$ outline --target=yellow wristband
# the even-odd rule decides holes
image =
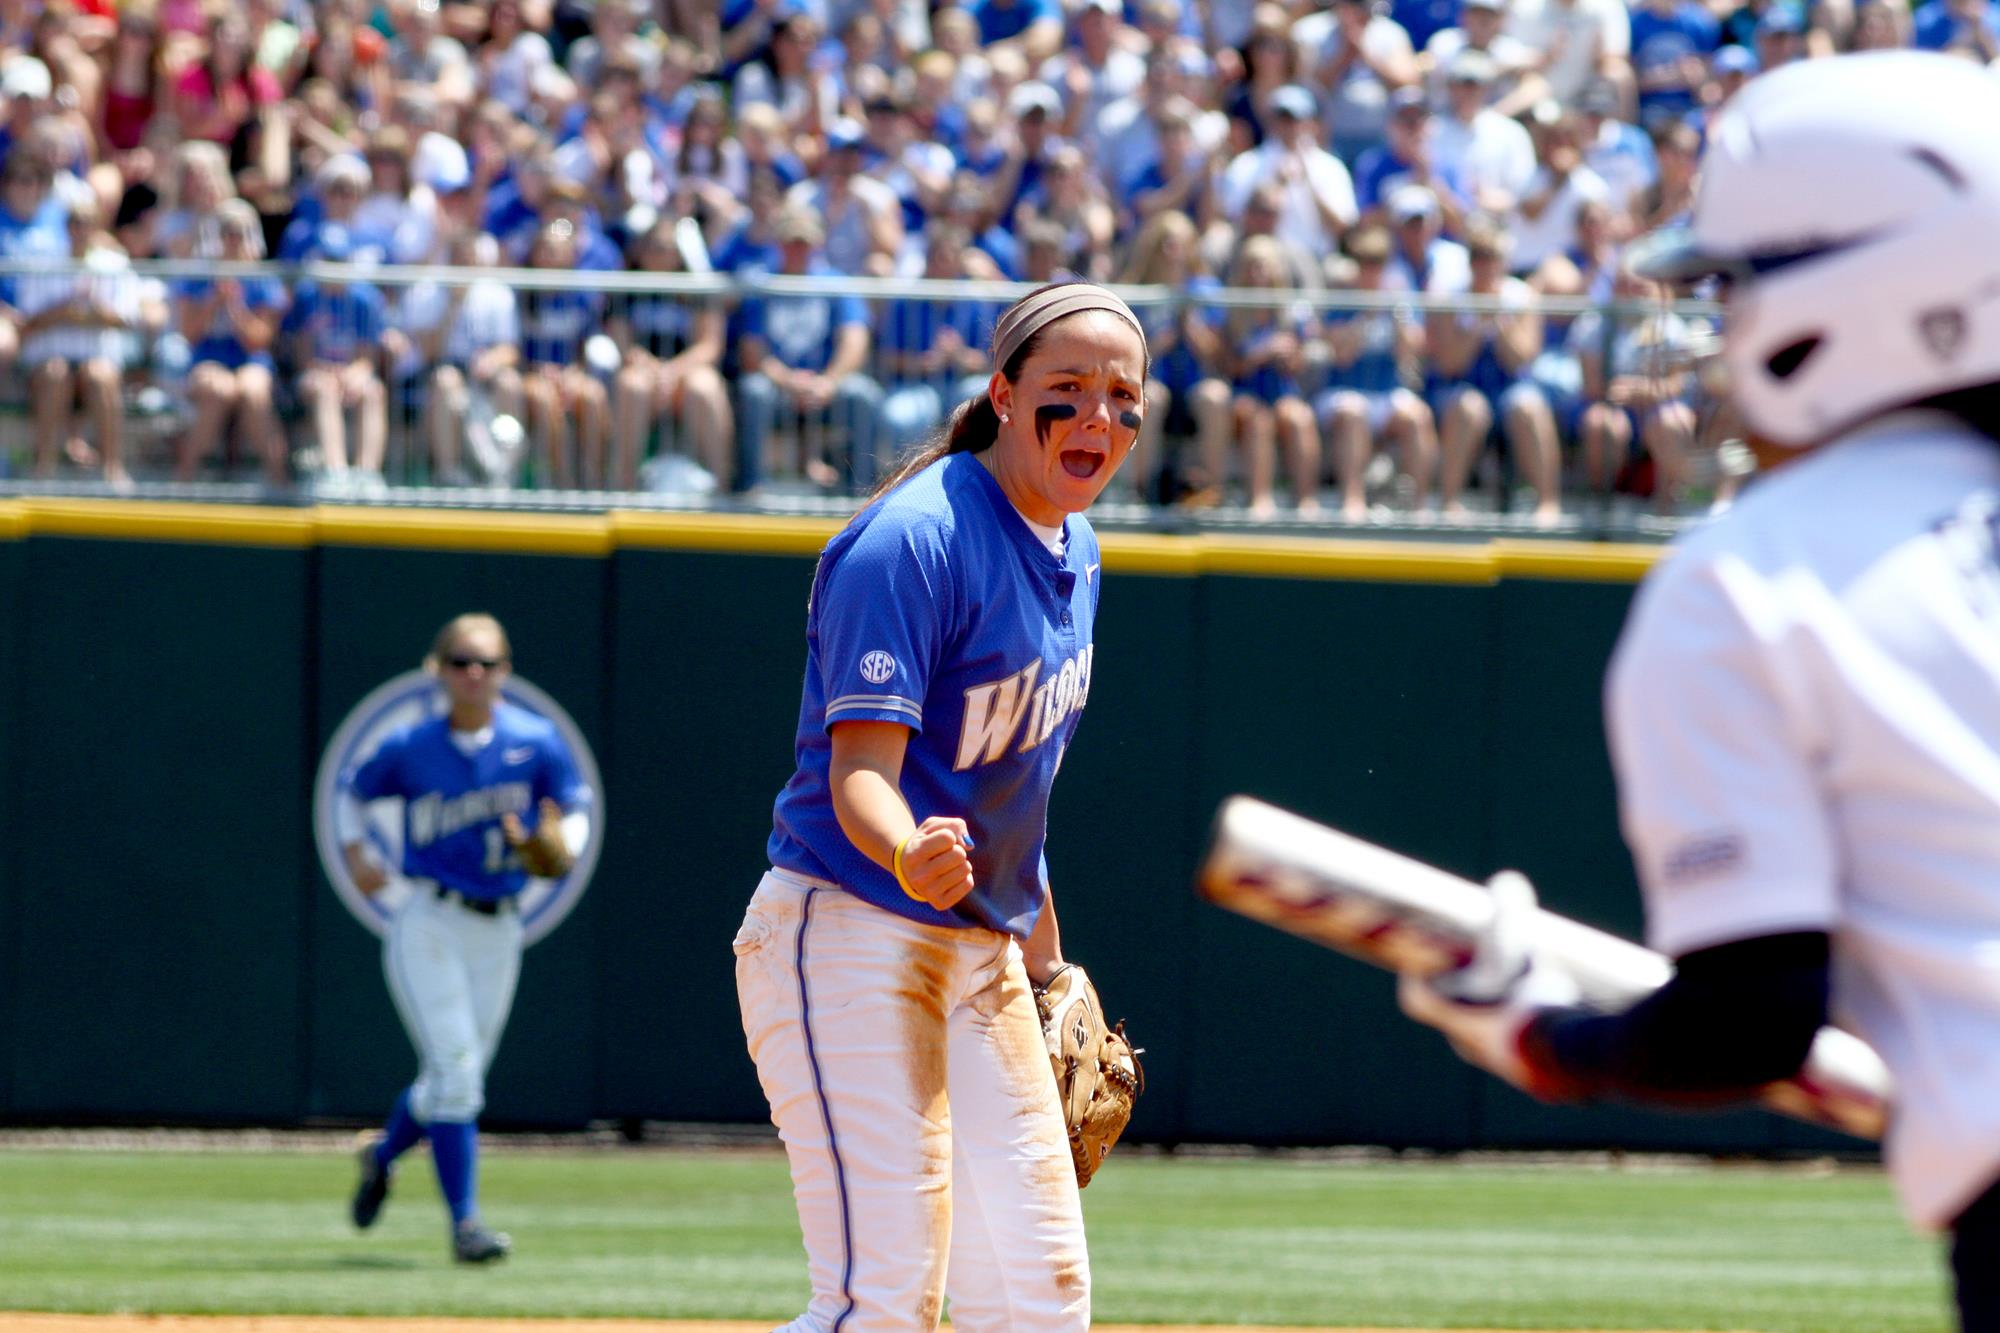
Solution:
[[[928,901],[911,886],[905,875],[902,862],[906,844],[917,834],[915,829],[896,844],[892,857],[892,869],[898,884],[909,898],[928,905]]]

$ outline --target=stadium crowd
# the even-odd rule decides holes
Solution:
[[[853,283],[856,278],[1044,281],[1067,273],[1154,288],[1150,408],[1127,494],[1146,502],[1243,503],[1252,514],[1367,516],[1375,504],[1454,517],[1488,453],[1536,519],[1556,518],[1567,486],[1682,504],[1693,462],[1731,427],[1700,391],[1702,330],[1619,264],[1633,237],[1686,216],[1704,124],[1760,68],[1846,49],[1910,44],[2000,57],[2000,0],[1708,0],[961,0],[204,0],[0,0],[0,259],[69,262],[0,273],[0,369],[25,399],[30,476],[79,471],[125,487],[135,384],[172,403],[171,477],[256,465],[274,488],[300,480],[367,493],[392,473],[442,483],[633,489],[671,477],[740,492],[775,482],[859,490],[978,386],[997,298]],[[150,259],[278,265],[141,276]],[[502,280],[493,268],[600,274],[594,282]],[[1465,296],[1453,312],[1395,297]],[[464,270],[398,277],[411,264]]]

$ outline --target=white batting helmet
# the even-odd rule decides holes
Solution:
[[[1969,61],[1940,55],[1897,50],[1798,62],[1755,79],[1732,99],[1710,129],[1691,226],[1635,247],[1632,263],[1645,275],[1672,280],[1717,273],[1732,282],[1723,347],[1735,400],[1754,431],[1785,444],[1809,444],[1884,410],[1952,389],[2000,380],[2000,80]]]

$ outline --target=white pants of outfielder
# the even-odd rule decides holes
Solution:
[[[427,885],[414,892],[394,918],[384,948],[384,966],[394,1003],[419,1057],[420,1069],[412,1088],[411,1112],[420,1123],[476,1121],[484,1104],[484,1078],[509,1015],[522,953],[522,923],[511,908],[491,917],[472,912],[455,901],[439,900]]]
[[[925,926],[880,910],[825,882],[773,870],[762,879],[733,945],[746,1038],[788,1156],[809,1265],[812,1302],[782,1333],[932,1333],[947,1297],[956,1333],[1068,1333],[1089,1328],[1089,1273],[1079,1196],[1052,1073],[1017,942],[996,931]]]

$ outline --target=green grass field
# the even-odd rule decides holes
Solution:
[[[1309,1157],[1166,1157],[1125,1153],[1086,1192],[1098,1321],[1567,1329],[1735,1329],[1886,1333],[1948,1328],[1940,1253],[1902,1225],[1879,1173],[1742,1167],[1344,1163]],[[482,1195],[488,1217],[515,1235],[517,1255],[494,1270],[458,1270],[447,1262],[443,1222],[427,1161],[409,1158],[381,1224],[364,1236],[344,1219],[353,1159],[343,1152],[0,1150],[0,1310],[170,1312],[791,1318],[804,1300],[804,1265],[782,1156],[772,1150],[510,1149],[503,1143],[486,1154]]]

